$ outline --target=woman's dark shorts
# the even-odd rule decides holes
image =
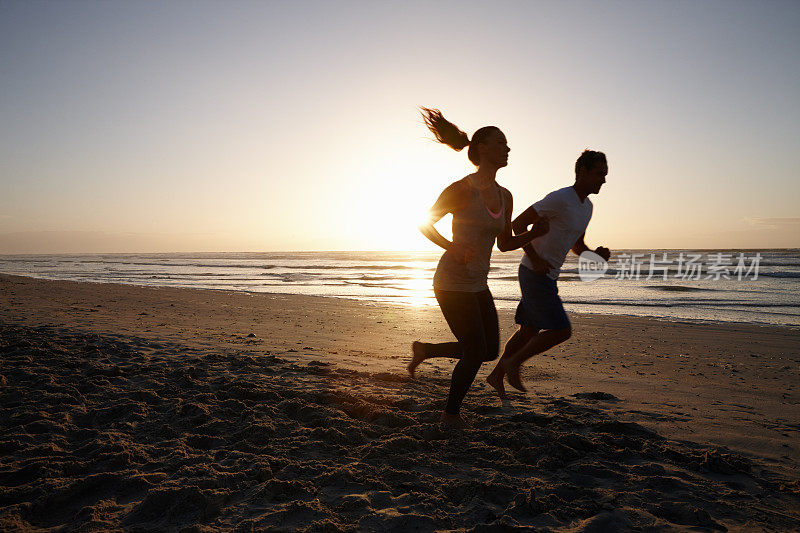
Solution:
[[[556,281],[544,275],[538,274],[524,266],[520,265],[518,275],[522,296],[517,308],[515,316],[515,322],[520,325],[526,326],[541,330],[550,330],[565,329],[571,327],[558,292]]]

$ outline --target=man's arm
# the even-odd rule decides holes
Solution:
[[[505,199],[505,222],[504,229],[497,238],[497,246],[500,251],[510,251],[528,245],[532,239],[539,237],[549,231],[549,225],[546,217],[540,217],[532,207],[529,208],[512,222],[511,217],[513,210],[513,199],[511,194],[507,189],[502,189]],[[534,227],[528,230],[528,226],[534,223]]]
[[[523,250],[533,266],[533,271],[542,275],[547,275],[550,269],[552,268],[547,261],[539,256],[533,247],[529,244],[522,247]]]
[[[513,232],[518,235],[527,231],[529,226],[535,223],[540,217],[533,205],[531,205],[513,220],[512,225]]]
[[[579,255],[586,251],[592,251],[604,259],[606,261],[608,261],[610,257],[610,249],[601,246],[593,250],[591,250],[586,244],[584,240],[585,238],[585,231],[578,239],[575,243],[572,248],[573,253]]]
[[[512,228],[515,234],[519,234],[525,232],[531,224],[546,224],[549,230],[549,223],[547,218],[539,215],[532,204],[512,222]],[[531,262],[534,268],[534,271],[545,276],[551,267],[545,260],[538,255],[531,244],[527,243],[522,248],[525,254]]]
[[[576,241],[572,248],[573,253],[579,255],[585,251],[590,251],[589,247],[585,243],[585,231]]]

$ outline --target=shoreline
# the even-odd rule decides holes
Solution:
[[[86,524],[86,513],[109,528],[125,523],[157,528],[200,523],[213,528],[232,528],[253,518],[253,528],[300,529],[327,521],[348,528],[419,527],[424,530],[504,523],[559,530],[590,520],[618,525],[609,530],[656,526],[705,527],[721,524],[731,530],[787,528],[782,516],[800,520],[800,354],[800,332],[778,326],[685,324],[639,317],[571,314],[576,334],[569,341],[530,361],[522,372],[531,392],[502,403],[484,381],[493,364],[484,364],[463,406],[473,428],[456,435],[440,434],[435,422],[445,400],[453,361],[441,360],[421,365],[414,381],[404,372],[412,340],[451,340],[450,332],[437,308],[409,308],[327,297],[58,281],[0,274],[4,440],[0,444],[10,460],[0,475],[0,526],[47,527]],[[99,492],[58,492],[66,479],[80,488],[100,474],[115,476],[113,506]],[[468,497],[443,494],[442,486],[462,486],[480,501],[480,517],[465,514]],[[177,451],[217,473],[207,482],[181,467]],[[35,511],[51,504],[58,493],[59,520],[49,525]],[[499,310],[502,342],[513,332],[513,311]],[[577,488],[573,500],[564,500],[564,487],[603,487],[605,496]],[[189,522],[181,522],[180,508],[200,509]],[[230,470],[225,458],[246,457],[246,464]],[[219,481],[234,474],[244,476],[234,488]],[[99,446],[104,460],[80,458]],[[134,479],[139,492],[122,494]],[[597,498],[606,498],[606,509],[593,506]],[[334,479],[316,472],[333,468]],[[262,491],[255,502],[246,490]],[[418,467],[421,475],[404,476]]]
[[[379,307],[395,307],[405,309],[411,309],[430,308],[438,310],[438,305],[432,304],[419,305],[395,302],[389,299],[375,299],[367,297],[352,297],[333,295],[310,295],[288,292],[272,292],[237,290],[224,288],[163,286],[132,283],[117,283],[89,280],[65,280],[42,277],[25,274],[12,274],[0,272],[0,276],[17,277],[45,281],[95,284],[96,285],[127,286],[140,288],[212,291],[232,294],[265,295],[285,296],[290,297],[296,296],[361,302]],[[569,316],[608,317],[616,317],[642,319],[686,325],[737,326],[785,329],[800,332],[800,325],[784,324],[776,324],[765,322],[723,320],[678,318],[621,313],[600,313],[572,311],[567,308],[572,304],[564,302]],[[510,311],[508,309],[498,309],[498,313]],[[511,302],[518,300],[502,300]]]

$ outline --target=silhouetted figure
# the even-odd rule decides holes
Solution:
[[[446,250],[439,262],[433,279],[434,293],[449,327],[459,342],[437,343],[413,342],[413,357],[407,368],[413,378],[416,367],[424,360],[434,357],[446,357],[460,359],[453,370],[450,391],[441,422],[454,426],[464,425],[459,413],[462,402],[482,363],[497,358],[499,349],[499,333],[497,313],[487,282],[491,253],[495,243],[502,252],[517,249],[548,230],[546,221],[527,231],[512,236],[511,218],[513,206],[512,194],[495,181],[497,171],[507,165],[510,150],[504,134],[495,126],[483,127],[474,133],[471,140],[463,131],[445,119],[438,110],[422,108],[423,119],[438,141],[458,151],[469,145],[468,157],[478,170],[451,184],[442,192],[430,211],[428,221],[420,226],[420,231],[430,240]],[[448,213],[452,213],[452,242],[443,237],[433,225]]]
[[[502,358],[487,379],[501,397],[505,397],[504,375],[513,387],[525,392],[520,377],[520,366],[524,361],[569,339],[572,333],[571,326],[558,293],[556,280],[567,254],[571,249],[577,255],[589,250],[584,241],[585,232],[592,215],[593,207],[588,195],[598,193],[608,172],[606,157],[602,152],[585,150],[575,163],[576,179],[574,185],[554,191],[528,208],[513,221],[514,232],[524,232],[542,216],[548,217],[551,231],[523,247],[525,254],[519,268],[519,280],[522,296],[517,308],[515,321],[520,327],[506,344]],[[607,261],[611,252],[602,246],[593,251]]]

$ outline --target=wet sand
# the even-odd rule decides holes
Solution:
[[[411,340],[452,340],[438,309],[382,306],[328,298],[46,281],[0,274],[0,530],[300,530],[319,531],[384,530],[502,530],[527,527],[537,531],[722,530],[796,530],[800,519],[800,330],[740,325],[705,325],[597,315],[573,316],[574,338],[529,363],[523,374],[531,392],[500,402],[483,380],[492,367],[485,364],[463,407],[470,429],[446,432],[436,423],[446,396],[452,362],[423,363],[413,381],[404,374]],[[513,332],[513,313],[500,312],[503,340]]]

